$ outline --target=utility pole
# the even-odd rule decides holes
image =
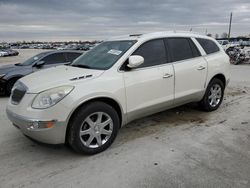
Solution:
[[[228,39],[230,39],[231,32],[231,28],[232,18],[232,13],[231,11],[230,16],[229,29],[228,35]]]

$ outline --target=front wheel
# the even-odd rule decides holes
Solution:
[[[217,109],[219,107],[223,100],[224,95],[224,91],[225,87],[222,81],[216,78],[215,78],[209,82],[206,92],[203,98],[200,102],[200,106],[201,106],[203,110],[208,111],[213,111]]]
[[[113,108],[113,107],[105,103],[101,102],[92,102],[87,104],[82,107],[78,111],[73,117],[69,125],[68,142],[73,149],[78,153],[91,154],[95,154],[103,151],[109,147],[113,142],[117,135],[120,126],[119,122],[119,117],[117,113]]]

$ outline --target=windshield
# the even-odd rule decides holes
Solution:
[[[115,64],[120,57],[137,41],[108,41],[102,43],[91,50],[85,54],[77,58],[71,65],[73,66],[92,69],[106,70],[108,69]]]
[[[19,65],[23,66],[27,66],[31,65],[36,61],[46,54],[48,52],[45,52],[38,54],[28,59]]]

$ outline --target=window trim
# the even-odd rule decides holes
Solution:
[[[66,57],[65,52],[56,52],[54,53],[50,53],[48,54],[40,60],[40,61],[44,61],[42,59],[47,58],[49,56],[57,54],[55,55],[59,54],[62,54],[65,60],[66,61],[62,63],[65,63],[67,62],[67,58]],[[49,65],[62,64],[60,63],[47,64],[45,61],[45,66],[48,65]]]
[[[190,37],[181,37],[175,36],[177,37],[173,36],[175,37],[168,37],[166,38],[166,42],[168,47],[170,60],[170,63],[177,63],[188,60],[192,60],[193,59],[202,57],[202,54],[196,45],[192,40],[192,38]],[[194,56],[194,53],[191,47],[190,42],[193,42],[193,43],[195,47],[199,53],[199,56],[195,57],[193,57],[181,60],[175,61],[174,61],[171,52],[170,54],[170,49],[168,41],[168,39],[185,39],[187,40],[192,53],[192,56]]]
[[[206,56],[217,53],[221,52],[221,50],[220,46],[217,45],[216,42],[210,39],[199,37],[195,37],[195,39],[199,44],[205,53],[205,57]],[[201,39],[210,41],[214,43],[218,49],[219,50],[211,53],[207,53],[206,51],[200,43],[198,39]]]
[[[199,50],[196,45],[191,38],[188,39],[189,45],[190,47],[193,55],[193,59],[194,58],[202,56],[201,52]],[[198,52],[198,56],[195,57],[194,54],[193,48],[191,46],[192,43],[194,47],[197,51]]]
[[[124,61],[118,69],[118,72],[128,72],[132,70],[127,70],[123,69],[123,67],[127,62],[130,56],[143,45],[149,42],[157,40],[162,40],[165,48],[164,48],[166,56],[166,63],[162,63],[157,65],[150,66],[138,68],[133,69],[133,71],[142,70],[150,68],[152,68],[165,65],[171,63],[169,60],[170,60],[169,55],[169,53],[167,51],[167,47],[165,41],[166,38],[164,37],[160,37],[162,38],[156,38],[145,41],[142,43],[132,52],[131,53],[128,58]]]

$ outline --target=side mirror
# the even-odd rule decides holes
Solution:
[[[139,66],[143,63],[144,63],[144,58],[142,56],[138,55],[131,55],[128,60],[128,65],[127,66],[132,69],[133,68],[135,68]]]
[[[45,61],[39,61],[36,63],[36,67],[42,67],[45,63]]]

